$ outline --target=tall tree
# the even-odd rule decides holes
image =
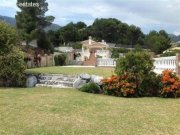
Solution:
[[[166,50],[167,49],[171,47],[170,42],[171,42],[169,36],[168,38],[168,34],[163,30],[158,31],[160,32],[152,31],[147,35],[145,39],[145,43],[151,50],[157,54],[159,54]]]
[[[46,0],[17,0],[17,5],[20,9],[22,11],[17,12],[16,19],[16,24],[18,29],[21,34],[23,39],[27,41],[27,43],[39,33],[46,32],[44,32],[44,28],[50,25],[54,19],[54,17],[52,16],[45,16],[45,14],[48,10],[48,2],[47,4]],[[33,7],[34,6],[29,7],[23,6],[19,4],[21,3],[32,3],[30,2],[39,4],[38,5]]]
[[[133,48],[134,46],[134,45],[138,44],[138,41],[141,40],[139,39],[143,37],[143,33],[142,33],[140,28],[133,25],[130,25],[129,29],[128,30],[128,35],[129,43],[127,44],[132,45]]]
[[[93,24],[92,27],[93,32],[93,36],[97,38],[98,41],[99,39],[99,41],[103,39],[108,42],[116,43],[118,38],[118,34],[119,30],[118,31],[118,26],[121,22],[118,20],[113,18],[105,19],[101,18],[103,19],[96,19]]]

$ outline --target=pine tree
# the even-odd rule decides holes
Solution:
[[[26,40],[27,43],[34,38],[38,38],[41,37],[37,34],[39,34],[39,31],[44,31],[44,28],[48,26],[53,22],[54,18],[53,16],[45,16],[45,14],[48,10],[48,3],[45,1],[47,0],[17,0],[17,6],[19,7],[21,11],[19,12],[17,12],[16,19],[16,25],[23,40]],[[28,3],[32,3],[36,5],[37,6],[33,6],[29,7],[20,5],[20,3],[25,3],[29,5],[31,5]]]

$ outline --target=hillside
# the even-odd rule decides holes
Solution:
[[[173,42],[179,42],[180,40],[180,35],[177,36],[173,34],[169,34],[169,36]]]
[[[0,21],[3,21],[13,26],[17,25],[16,24],[16,22],[15,18],[5,16],[1,16],[0,14]],[[45,29],[46,31],[50,30],[55,31],[59,29],[61,27],[59,25],[52,23],[54,24],[52,24],[46,28]]]
[[[17,25],[16,24],[16,22],[15,18],[5,16],[1,16],[0,14],[0,20],[5,22],[13,26]]]

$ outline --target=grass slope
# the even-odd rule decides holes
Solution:
[[[72,89],[62,89],[40,88],[22,88],[17,89],[13,88],[9,89],[0,88],[0,134],[3,135],[42,135],[111,135],[153,135],[157,134],[168,135],[177,135],[180,131],[180,99],[148,98],[121,98],[102,95],[96,95],[85,93]]]
[[[84,67],[59,67],[55,66],[53,67],[47,67],[37,68],[31,69],[27,69],[26,72],[31,73],[47,73],[62,74],[78,74],[85,73],[98,75],[102,76],[107,77],[111,76],[114,72],[114,68],[97,67],[93,68],[92,66],[92,68]]]

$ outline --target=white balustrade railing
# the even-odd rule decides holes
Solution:
[[[176,60],[176,56],[171,56],[169,57],[164,57],[154,58],[154,72],[158,74],[162,73],[162,71],[167,69],[172,71],[175,72],[176,72],[176,65],[177,61]],[[111,58],[104,59],[102,58],[98,58],[97,61],[97,66],[101,66],[114,67],[116,66],[116,60]]]
[[[157,74],[162,73],[162,71],[167,69],[172,71],[175,72],[176,68],[176,56],[169,56],[171,57],[166,57],[154,58],[154,65],[155,67],[154,72],[159,73]]]
[[[97,61],[97,66],[101,66],[114,67],[116,66],[116,60],[110,58],[106,59],[98,58]]]

